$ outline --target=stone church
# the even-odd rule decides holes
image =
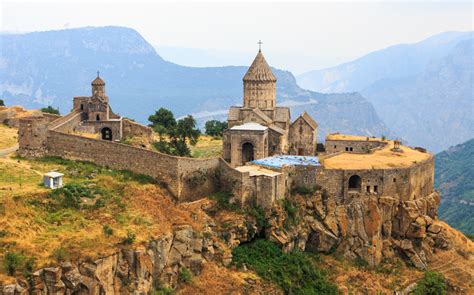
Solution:
[[[243,165],[248,162],[265,157],[284,154],[308,156],[314,156],[316,151],[317,131],[317,123],[305,111],[292,123],[289,108],[277,106],[276,99],[276,87],[277,79],[265,59],[260,48],[258,53],[243,79],[243,106],[231,106],[228,115],[228,128],[224,133],[223,155],[225,160],[235,167]]]

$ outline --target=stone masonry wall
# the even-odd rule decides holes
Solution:
[[[325,149],[328,154],[344,151],[344,152],[363,153],[370,153],[372,149],[384,146],[389,143],[388,142],[369,140],[365,141],[351,140],[325,140]]]
[[[126,169],[134,172],[151,176],[167,184],[169,189],[178,199],[183,200],[195,199],[209,194],[215,191],[214,179],[211,173],[208,175],[204,175],[204,181],[198,187],[192,187],[186,182],[193,173],[200,170],[209,171],[217,169],[219,165],[218,159],[191,159],[176,157],[123,144],[89,138],[53,131],[49,131],[48,137],[46,142],[47,154],[74,160],[83,160],[110,167],[116,169]]]

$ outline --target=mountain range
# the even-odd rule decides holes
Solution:
[[[435,187],[441,192],[442,200],[439,210],[440,217],[456,228],[468,234],[474,234],[474,183],[473,179],[474,171],[474,138],[468,141],[450,148],[436,155],[435,160]]]
[[[474,91],[473,32],[445,32],[414,44],[401,44],[370,53],[351,62],[330,68],[309,72],[296,77],[299,84],[314,91],[337,92],[357,91],[369,100],[387,126],[410,144],[422,146],[437,152],[474,137]]]
[[[72,96],[90,95],[90,81],[94,79],[97,69],[107,84],[106,90],[114,110],[122,115],[133,118],[140,122],[145,123],[149,115],[160,107],[165,107],[173,111],[178,117],[188,114],[194,114],[201,126],[206,119],[225,119],[229,106],[242,104],[242,78],[248,66],[204,67],[188,67],[175,64],[160,57],[152,46],[135,30],[122,27],[86,27],[84,28],[17,34],[0,34],[0,94],[7,104],[18,104],[32,108],[42,107],[48,105],[59,107],[62,113],[68,112],[72,105]],[[327,132],[339,131],[351,134],[374,135],[389,135],[393,134],[377,115],[371,103],[358,93],[326,94],[306,90],[299,87],[294,76],[288,71],[273,69],[278,79],[277,98],[279,104],[289,106],[294,117],[306,109],[319,123],[319,134],[322,139]],[[252,61],[250,56],[248,64]]]

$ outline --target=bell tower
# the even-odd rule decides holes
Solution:
[[[107,100],[107,96],[105,94],[105,82],[101,79],[99,75],[101,73],[97,72],[97,77],[91,82],[92,90],[92,97],[98,97],[102,99],[103,100]]]
[[[272,109],[276,107],[276,78],[272,72],[263,55],[261,49],[262,42],[259,40],[259,51],[244,77],[243,78],[243,104],[245,108]]]

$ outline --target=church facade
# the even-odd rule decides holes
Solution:
[[[265,157],[284,154],[310,156],[315,155],[317,139],[317,123],[305,112],[292,122],[289,108],[277,106],[276,99],[276,87],[277,79],[265,59],[260,49],[257,55],[243,78],[243,106],[231,106],[228,115],[228,129],[224,132],[223,141],[223,158],[234,167]]]

